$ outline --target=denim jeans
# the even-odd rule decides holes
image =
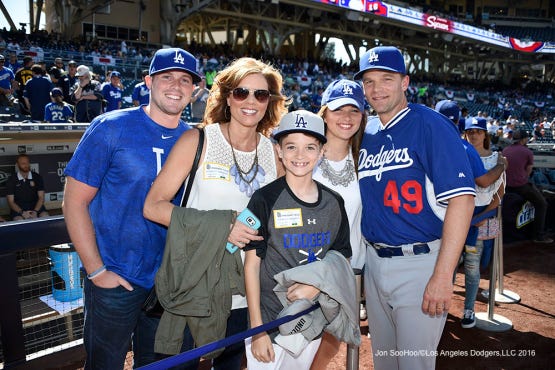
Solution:
[[[225,348],[224,352],[213,360],[213,370],[240,370],[243,357],[245,350],[245,344],[243,339]],[[226,337],[242,332],[248,329],[248,322],[247,318],[248,310],[247,308],[233,309],[227,321]]]
[[[475,246],[471,246],[465,245],[464,261],[465,283],[465,294],[464,309],[469,309],[474,310],[474,306],[479,287],[480,277],[480,264],[483,247],[483,241],[478,240]]]
[[[134,367],[142,366],[155,361],[158,359],[154,352],[154,338],[159,319],[147,317],[141,309],[142,305],[148,294],[149,290],[133,284],[134,291],[129,291],[121,286],[108,289],[96,287],[90,280],[85,279],[84,290],[85,321],[84,326],[84,344],[87,354],[85,369],[119,369],[123,368],[126,356],[130,348],[131,341],[133,341]]]

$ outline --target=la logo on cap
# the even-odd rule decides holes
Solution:
[[[296,116],[296,120],[295,124],[297,128],[301,127],[302,125],[302,128],[306,128],[307,124],[307,123],[304,119],[304,117],[298,114]]]
[[[346,95],[353,95],[353,91],[352,87],[347,84],[344,84],[343,87],[343,94]]]
[[[379,61],[379,56],[372,50],[369,54],[369,60],[368,58],[369,63],[375,62]]]
[[[180,54],[178,50],[175,51],[174,63],[178,63],[184,65],[184,57]]]

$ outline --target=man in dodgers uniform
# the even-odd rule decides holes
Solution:
[[[366,134],[362,142],[359,161],[359,180],[363,207],[362,220],[362,232],[368,247],[365,275],[365,285],[369,326],[372,338],[375,369],[434,369],[436,349],[441,336],[451,301],[453,286],[452,279],[468,230],[474,206],[474,181],[469,163],[456,129],[446,117],[424,106],[407,103],[405,95],[409,82],[401,52],[396,47],[382,47],[371,48],[361,58],[359,71],[354,79],[361,79],[367,101],[377,113],[380,121],[378,130],[374,135]]]

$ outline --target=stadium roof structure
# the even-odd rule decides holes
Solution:
[[[316,60],[322,57],[332,37],[341,39],[352,63],[358,63],[358,50],[380,45],[394,45],[403,50],[411,73],[433,73],[440,76],[464,71],[474,79],[483,80],[493,78],[507,82],[519,74],[527,74],[548,81],[555,81],[555,40],[547,41],[521,40],[497,33],[491,29],[480,27],[467,20],[452,19],[437,12],[425,11],[408,3],[395,0],[383,1],[369,0],[151,0],[89,0],[88,8],[76,9],[73,2],[68,2],[70,9],[62,12],[57,23],[73,27],[71,38],[82,34],[81,24],[92,19],[115,27],[121,23],[136,24],[138,20],[131,17],[121,17],[122,14],[138,14],[139,34],[145,18],[149,19],[148,27],[153,38],[147,41],[169,45],[186,46],[193,41],[217,46],[223,42],[235,55],[275,55]],[[411,4],[424,4],[424,1],[411,1]],[[551,16],[554,10],[546,5]],[[100,10],[111,9],[103,15]],[[489,2],[484,0],[480,3],[484,6]],[[224,34],[223,39],[216,34]]]

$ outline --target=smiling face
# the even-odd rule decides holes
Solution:
[[[191,74],[177,70],[169,70],[171,71],[161,72],[154,75],[145,77],[145,82],[150,91],[150,106],[151,118],[158,122],[156,118],[159,116],[171,116],[174,118],[180,116],[185,107],[190,103],[194,86]]]
[[[268,107],[269,100],[261,102],[255,98],[254,91],[257,90],[269,90],[269,86],[267,80],[262,74],[256,73],[247,76],[240,81],[236,87],[237,88],[249,89],[249,94],[245,100],[237,100],[231,92],[227,98],[227,103],[230,108],[231,122],[239,123],[240,125],[252,127],[253,126],[257,126],[264,116]]]
[[[278,155],[282,160],[283,164],[287,171],[287,176],[302,177],[312,177],[312,171],[320,159],[323,153],[323,145],[316,137],[302,133],[295,133],[288,134],[280,139],[278,147]]]
[[[380,70],[372,70],[365,72],[362,79],[365,96],[368,102],[377,113],[383,123],[389,122],[397,113],[406,107],[407,103],[405,93],[409,84],[409,77],[398,73],[391,72]]]
[[[330,141],[334,137],[346,141],[350,140],[356,133],[359,129],[362,122],[363,113],[356,107],[352,105],[345,105],[333,111],[329,109],[326,109],[324,119],[327,129],[326,135]]]

